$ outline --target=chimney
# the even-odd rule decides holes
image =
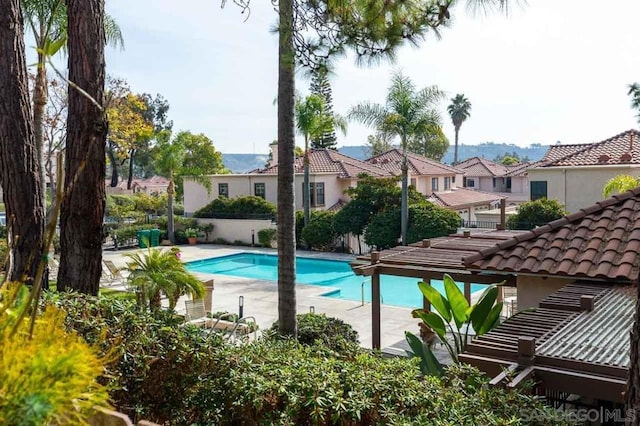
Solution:
[[[278,164],[278,141],[274,140],[270,145],[271,152],[272,156],[270,163],[269,162],[269,167],[272,167]]]
[[[633,130],[630,134],[629,151],[631,154],[633,151],[634,135],[634,131]]]

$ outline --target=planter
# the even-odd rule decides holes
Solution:
[[[189,245],[196,245],[197,241],[197,237],[187,237]]]

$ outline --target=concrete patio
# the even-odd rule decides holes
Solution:
[[[221,311],[238,312],[239,295],[244,297],[244,316],[254,316],[262,331],[270,327],[277,319],[277,282],[226,276],[221,274],[197,274],[203,281],[213,279],[215,283],[212,308],[214,312]],[[312,308],[317,313],[323,313],[329,316],[339,318],[348,323],[359,333],[361,345],[366,348],[372,348],[371,304],[321,296],[332,288],[308,285],[296,285],[297,313],[309,312]],[[404,340],[404,331],[418,332],[418,320],[411,318],[411,309],[387,305],[382,305],[381,316],[382,321],[381,340],[383,349]],[[193,246],[180,246],[184,262],[245,252],[277,254],[275,249],[228,246],[205,244],[200,244]],[[299,250],[297,255],[327,259],[352,260],[354,256],[331,253],[312,252]],[[124,254],[138,250],[121,250],[119,251],[104,251],[103,259],[112,261],[119,267],[125,266],[126,260]],[[184,302],[180,301],[177,306],[178,312],[184,312]]]

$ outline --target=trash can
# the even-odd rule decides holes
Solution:
[[[138,233],[139,248],[146,248],[149,246],[150,240],[150,230],[139,230]]]
[[[158,229],[151,229],[150,232],[150,246],[152,247],[156,247],[160,245],[160,230]]]

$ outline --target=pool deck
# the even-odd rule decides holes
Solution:
[[[270,327],[277,319],[277,282],[235,277],[216,274],[194,273],[203,280],[214,279],[213,312],[220,311],[238,312],[239,295],[244,297],[244,316],[254,316],[262,331]],[[330,288],[308,285],[296,285],[297,313],[309,312],[313,307],[316,313],[323,313],[329,316],[339,318],[348,323],[359,333],[361,345],[366,348],[372,348],[371,304],[320,296]],[[383,348],[392,346],[404,340],[404,331],[418,332],[418,320],[411,318],[411,309],[383,304],[381,310],[381,343]],[[185,262],[246,252],[277,254],[276,249],[271,249],[203,244],[192,246],[180,246],[182,258]],[[298,250],[297,255],[322,259],[351,260],[356,256],[341,254]],[[119,267],[125,266],[126,260],[124,254],[140,250],[103,251],[103,259],[112,261]],[[184,312],[184,303],[181,299],[176,308],[178,312]]]

